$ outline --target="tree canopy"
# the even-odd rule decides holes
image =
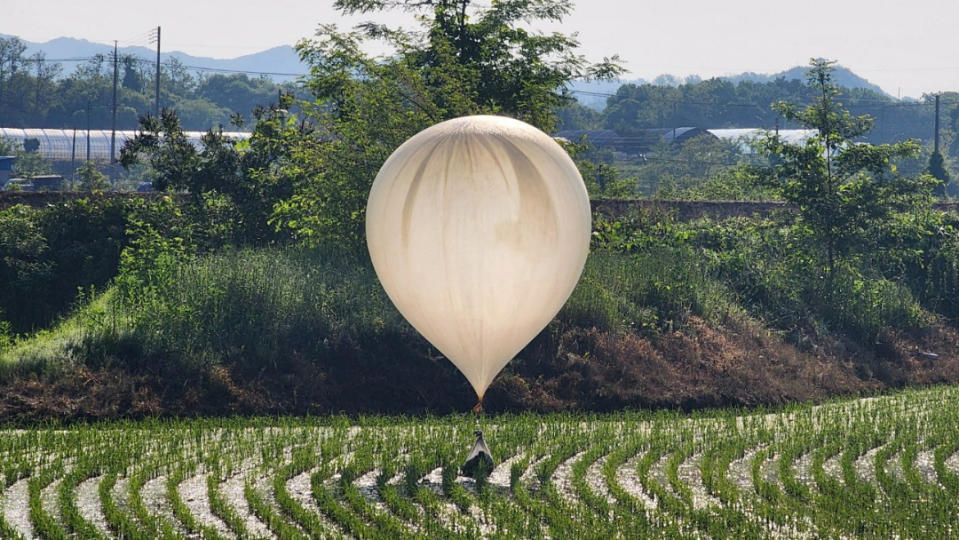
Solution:
[[[536,20],[559,21],[572,9],[568,0],[496,0],[486,7],[470,0],[404,1],[339,0],[335,5],[343,14],[363,14],[395,8],[416,12],[421,27],[415,32],[368,23],[343,33],[333,25],[322,25],[313,39],[301,41],[296,48],[311,67],[305,86],[314,94],[314,102],[303,105],[306,120],[318,126],[322,144],[314,138],[297,142],[289,163],[276,171],[295,183],[294,196],[278,204],[273,223],[302,237],[337,240],[340,245],[360,246],[362,242],[366,195],[378,169],[394,149],[414,134],[440,121],[469,114],[501,114],[521,119],[551,133],[555,126],[559,107],[573,100],[565,86],[573,78],[614,76],[621,71],[616,56],[591,64],[576,52],[578,41],[559,32],[540,34],[524,26]],[[392,51],[379,59],[364,52],[363,44],[370,39],[384,40]]]
[[[895,159],[916,156],[921,148],[915,140],[876,145],[854,142],[873,127],[873,119],[866,115],[854,116],[837,100],[841,90],[832,81],[832,62],[814,59],[808,74],[808,86],[817,95],[812,103],[805,106],[784,102],[778,103],[774,108],[786,119],[816,130],[816,134],[802,143],[789,143],[774,133],[761,144],[762,151],[769,156],[772,164],[764,176],[779,189],[783,198],[799,209],[802,226],[808,230],[821,248],[826,275],[832,276],[840,260],[854,253],[881,252],[879,244],[888,231],[892,216],[927,206],[930,201],[932,187],[936,181],[926,174],[911,178],[898,175]]]

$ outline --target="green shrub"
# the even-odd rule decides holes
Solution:
[[[726,288],[712,277],[703,255],[689,248],[679,247],[656,247],[630,255],[601,250],[594,251],[589,258],[582,278],[560,314],[560,318],[570,325],[584,327],[595,327],[602,330],[633,331],[652,333],[681,327],[692,314],[718,323],[731,309]]]
[[[49,246],[36,211],[24,206],[19,205],[0,211],[0,305],[0,311],[9,323],[11,332],[21,332],[36,326],[49,317],[47,305],[50,301],[46,288],[54,278],[54,265],[50,258]]]
[[[920,305],[916,302],[908,288],[879,277],[870,278],[863,275],[854,267],[845,266],[837,269],[831,283],[827,281],[822,288],[821,301],[817,303],[810,297],[810,303],[818,307],[821,314],[838,328],[865,344],[878,343],[882,330],[892,328],[909,332],[913,332],[927,325],[928,321]]]
[[[801,227],[783,227],[770,224],[763,227],[756,227],[741,235],[716,258],[721,278],[736,292],[743,307],[770,326],[787,332],[798,338],[808,333],[827,330],[833,333],[846,335],[866,345],[874,344],[882,330],[887,328],[914,331],[926,325],[929,319],[907,287],[883,277],[867,260],[849,259],[829,273],[808,253],[809,237]]]
[[[118,281],[126,293],[119,296],[122,308],[130,312],[134,320],[134,331],[140,338],[149,354],[186,358],[193,362],[216,363],[235,363],[253,368],[266,367],[283,370],[296,355],[321,356],[342,340],[364,343],[385,333],[405,333],[411,331],[383,293],[369,264],[294,248],[265,248],[223,252],[183,261],[175,255],[177,249],[155,238],[129,250],[129,261]],[[155,261],[146,268],[141,261]]]
[[[931,309],[955,320],[959,319],[959,236],[953,234],[934,255],[927,267],[924,291],[924,300]]]

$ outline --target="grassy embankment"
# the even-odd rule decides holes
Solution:
[[[560,314],[507,368],[488,393],[487,406],[494,410],[607,410],[622,407],[686,407],[773,404],[915,384],[959,381],[959,360],[946,283],[936,297],[908,281],[866,276],[858,267],[843,268],[827,281],[807,277],[806,260],[793,260],[782,228],[770,220],[737,219],[720,223],[704,221],[687,224],[660,222],[643,230],[601,223],[583,278]],[[7,417],[80,417],[287,412],[450,411],[470,407],[472,395],[461,375],[405,322],[385,297],[367,261],[289,247],[221,251],[214,254],[177,257],[153,248],[150,259],[127,265],[106,292],[93,298],[52,329],[15,342],[0,354],[0,375],[6,388],[0,412]]]

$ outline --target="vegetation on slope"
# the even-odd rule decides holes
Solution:
[[[386,33],[379,27],[346,35],[329,26],[299,48],[315,68],[307,84],[316,99],[291,114],[292,96],[259,115],[252,138],[240,143],[211,132],[198,149],[185,142],[175,113],[144,119],[142,134],[124,148],[124,164],[148,160],[165,186],[190,192],[180,205],[169,198],[131,202],[92,198],[37,210],[14,208],[0,213],[0,274],[8,278],[0,298],[5,320],[0,414],[8,416],[95,416],[258,412],[463,410],[471,395],[459,374],[398,315],[377,284],[364,248],[365,201],[373,176],[385,157],[408,136],[438,120],[470,113],[508,113],[548,129],[556,120],[556,106],[568,101],[559,84],[578,73],[615,73],[615,62],[587,65],[575,55],[558,64],[540,65],[553,54],[571,54],[577,44],[564,36],[531,36],[519,26],[528,18],[560,19],[570,8],[567,2],[532,1],[494,5],[474,20],[462,14],[466,0],[425,10],[426,34]],[[811,65],[809,86],[817,97],[807,106],[779,105],[779,114],[818,131],[801,145],[770,136],[759,145],[762,159],[743,167],[734,182],[788,200],[795,211],[762,218],[677,222],[667,215],[643,213],[616,219],[596,215],[593,248],[583,278],[564,309],[510,364],[487,395],[491,409],[609,409],[627,406],[711,406],[784,402],[902,385],[959,380],[956,324],[959,287],[959,220],[931,209],[932,191],[939,184],[927,175],[903,175],[894,162],[917,153],[915,143],[853,144],[870,127],[870,118],[851,115],[837,99],[828,61]],[[357,46],[364,38],[387,35],[397,52],[387,60],[368,58]],[[584,176],[593,191],[621,182],[606,167],[582,161]],[[345,11],[369,11],[373,4],[343,0]]]

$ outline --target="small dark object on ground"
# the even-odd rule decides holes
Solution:
[[[485,463],[485,470],[488,474],[493,468],[493,460],[489,449],[484,439],[482,431],[477,430],[473,432],[477,438],[462,468],[463,475],[469,477],[475,477],[481,462]]]

